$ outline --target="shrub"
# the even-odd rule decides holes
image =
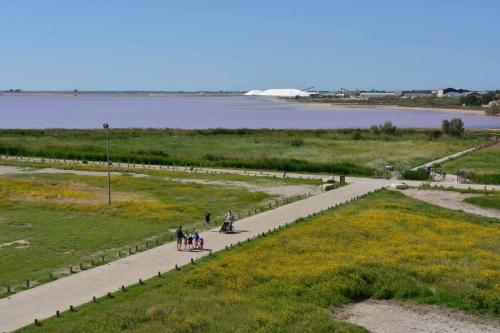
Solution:
[[[494,115],[499,115],[500,113],[500,107],[496,106],[492,106],[488,108],[486,108],[486,114],[489,115],[496,116]]]
[[[446,119],[445,118],[442,122],[442,128],[441,126],[443,133],[444,133],[448,135],[450,134],[450,122]]]
[[[435,139],[439,138],[442,134],[441,130],[435,129],[434,130],[430,130],[427,134],[429,139]]]
[[[465,130],[463,121],[459,118],[455,118],[451,120],[450,124],[449,133],[452,137],[459,138],[463,136]]]
[[[370,128],[370,132],[376,135],[385,134],[391,136],[393,136],[397,134],[397,127],[393,125],[391,121],[387,121],[383,123],[385,124],[379,125],[372,125]]]
[[[459,138],[463,137],[464,131],[465,133],[464,122],[459,118],[455,118],[450,121],[446,120],[443,120],[442,125],[442,132],[455,138]]]
[[[210,153],[206,153],[204,156],[205,159],[209,161],[216,161],[223,160],[224,158],[216,154]]]
[[[353,133],[352,138],[352,139],[358,141],[356,140],[361,140],[363,138],[361,132],[361,131],[362,130],[358,129]]]
[[[429,179],[429,175],[426,169],[420,168],[421,169],[413,170],[408,170],[404,171],[403,175],[404,179],[411,180],[427,180]]]
[[[378,126],[376,125],[372,125],[370,128],[370,130],[373,134],[378,135],[380,134],[380,130]]]
[[[382,133],[389,135],[395,135],[397,130],[396,126],[393,126],[391,121],[386,121],[383,125],[379,126]]]
[[[472,106],[481,106],[482,102],[482,101],[481,97],[476,95],[477,94],[469,94],[460,98],[461,102],[463,105]]]
[[[500,174],[484,174],[470,173],[469,175],[472,181],[476,183],[485,184],[500,185]]]
[[[304,140],[300,139],[301,138],[296,138],[291,141],[291,145],[295,147],[299,147],[304,145]]]

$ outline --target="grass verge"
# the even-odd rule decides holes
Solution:
[[[473,204],[486,208],[492,208],[500,210],[500,194],[496,193],[498,194],[491,194],[477,197],[473,197],[465,199],[464,201]]]

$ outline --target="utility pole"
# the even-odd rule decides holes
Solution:
[[[110,170],[110,166],[109,147],[109,124],[107,123],[103,123],[103,128],[105,129],[106,133],[106,145],[107,159],[107,163],[108,183],[108,203],[110,207],[111,205],[111,187]]]

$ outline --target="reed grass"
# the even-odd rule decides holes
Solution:
[[[223,129],[201,130],[147,129],[113,129],[111,133],[111,157],[113,161],[159,164],[168,165],[187,165],[306,172],[323,172],[352,175],[372,176],[375,170],[389,164],[404,169],[444,156],[457,152],[475,144],[485,142],[486,134],[481,132],[467,132],[465,138],[458,140],[446,137],[432,138],[427,130],[399,130],[393,135],[375,134],[367,130],[253,130],[246,129],[232,130]],[[74,130],[51,129],[47,130],[0,130],[0,154],[105,161],[105,134],[99,130]]]

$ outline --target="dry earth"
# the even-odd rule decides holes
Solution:
[[[500,151],[500,143],[493,145],[486,148],[483,150],[487,150]]]
[[[500,320],[471,315],[458,310],[447,309],[434,305],[427,305],[408,303],[392,300],[369,300],[362,302],[350,304],[338,309],[332,314],[333,318],[346,321],[363,327],[370,332],[377,333],[480,333],[500,333]]]
[[[262,192],[273,195],[278,195],[283,197],[287,197],[299,195],[303,195],[309,193],[312,195],[319,194],[321,190],[320,186],[306,185],[257,185],[242,181],[222,181],[202,179],[179,179],[166,177],[165,180],[170,181],[174,181],[182,183],[188,183],[210,185],[217,185],[244,188],[250,191],[257,192]],[[107,176],[107,172],[97,171],[72,170],[49,168],[37,169],[13,167],[9,166],[0,166],[0,175],[36,173],[41,174],[70,174],[88,176]],[[138,178],[143,177],[149,177],[145,174],[134,174],[131,175]],[[110,173],[114,176],[124,175],[123,173],[117,172]]]
[[[321,192],[321,188],[319,186],[309,185],[257,185],[242,181],[218,181],[202,179],[184,179],[166,178],[166,180],[171,181],[175,181],[187,184],[191,183],[209,185],[215,185],[235,187],[240,188],[244,188],[250,191],[255,192],[262,192],[273,195],[277,195],[287,197],[299,195],[303,195],[310,192],[312,196]]]
[[[469,213],[486,217],[495,218],[500,218],[500,210],[489,208],[482,208],[482,207],[464,202],[463,200],[470,197],[479,196],[481,194],[464,193],[449,191],[430,190],[409,189],[405,190],[400,190],[401,193],[419,200],[423,201],[442,207],[454,210],[460,210]]]
[[[24,240],[18,240],[10,242],[2,243],[0,243],[0,248],[5,246],[18,245],[17,248],[23,248],[29,246],[30,242],[26,240],[22,239]]]
[[[46,174],[69,174],[89,176],[107,176],[107,172],[95,171],[71,170],[49,168],[35,169],[27,168],[23,168],[8,166],[0,166],[0,175],[19,174],[31,173]],[[121,173],[113,172],[112,171],[111,175],[121,175]]]

